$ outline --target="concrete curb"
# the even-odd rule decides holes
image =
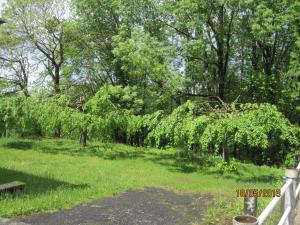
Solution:
[[[0,225],[29,225],[31,224],[27,224],[22,222],[18,222],[7,219],[1,219],[0,217]]]

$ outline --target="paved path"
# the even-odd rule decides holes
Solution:
[[[127,192],[119,196],[113,197],[91,202],[83,205],[79,205],[69,209],[62,210],[52,213],[44,213],[20,219],[20,221],[34,225],[183,225],[200,224],[205,210],[205,205],[212,200],[211,196],[196,194],[180,194],[167,190],[155,188],[146,188],[145,190],[133,191]]]

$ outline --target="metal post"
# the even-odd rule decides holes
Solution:
[[[244,216],[237,216],[233,218],[233,225],[258,225],[258,221],[257,218],[256,218],[252,216],[242,215]]]
[[[244,215],[256,216],[257,208],[257,197],[245,197],[244,200]]]
[[[295,161],[295,169],[299,164],[300,156],[299,152],[298,154],[295,154],[295,159],[294,157]],[[295,208],[295,215],[297,215],[298,210],[299,194],[298,196],[295,200],[295,205],[296,203]],[[296,190],[298,186],[299,184],[299,180],[300,182],[299,177],[299,173],[298,176],[296,180]]]
[[[285,195],[286,197],[285,193],[281,196],[280,211],[281,211],[280,215],[282,216],[284,214],[285,210]],[[283,185],[282,186],[286,183],[287,179],[288,178],[284,177],[282,179]]]
[[[297,214],[298,210],[299,194],[296,199],[295,197],[295,217]],[[294,180],[296,180],[295,184],[294,195],[296,195],[296,190],[299,184],[299,176]]]
[[[290,207],[291,207],[291,211],[287,219],[287,223],[286,224],[290,225],[294,225],[295,211],[295,197],[296,183],[299,176],[299,171],[296,169],[286,169],[285,173],[285,177],[292,180],[292,183],[287,190],[285,196],[285,209],[287,209]]]

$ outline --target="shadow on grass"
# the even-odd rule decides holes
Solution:
[[[109,144],[97,145],[93,145],[87,146],[83,148],[78,145],[67,145],[62,141],[58,141],[56,140],[51,143],[35,142],[27,140],[22,141],[11,141],[2,145],[3,147],[16,150],[21,150],[25,151],[28,150],[32,150],[44,153],[55,154],[61,153],[71,155],[85,155],[101,157],[101,158],[109,160],[124,159],[133,159],[144,158],[145,152],[137,150],[133,151],[120,150],[114,149],[114,146]]]
[[[49,153],[53,154],[64,153],[71,155],[79,155],[83,153],[85,153],[79,149],[81,148],[74,148],[74,146],[68,146],[64,145],[63,141],[56,141],[53,143],[42,143],[26,140],[23,141],[11,141],[2,145],[3,147],[16,150],[24,150],[24,151],[28,150],[32,150],[45,153]]]
[[[150,152],[146,154],[150,155],[151,156],[146,159],[148,160],[166,167],[171,171],[178,172],[187,173],[191,173],[196,172],[202,170],[205,164],[206,164],[204,159],[195,155],[188,154],[187,152],[181,151],[179,152],[174,152],[158,154],[154,154]]]
[[[103,159],[111,160],[122,159],[132,159],[145,158],[144,153],[140,152],[128,152],[114,151],[116,152],[108,153],[98,153],[94,154],[100,157],[103,157]]]
[[[235,179],[239,182],[249,182],[253,183],[258,182],[271,183],[276,182],[279,178],[280,180],[280,176],[276,175],[272,175],[258,176],[253,175],[252,177],[239,177]]]
[[[4,168],[0,168],[0,184],[9,183],[15,181],[20,181],[26,183],[25,190],[25,194],[28,195],[38,195],[59,189],[64,190],[80,189],[84,189],[89,187],[89,185],[85,184],[72,184],[54,179],[50,177],[43,177],[26,173],[9,169]]]
[[[191,173],[199,171],[202,167],[199,165],[203,165],[203,160],[198,157],[195,157],[185,153],[186,152],[165,152],[161,149],[161,153],[151,152],[151,150],[137,149],[132,149],[135,147],[131,147],[130,150],[124,149],[116,149],[115,145],[106,143],[99,145],[90,145],[84,148],[80,148],[79,146],[75,145],[69,145],[65,144],[63,140],[55,140],[52,142],[48,143],[29,141],[31,140],[19,140],[17,141],[11,141],[2,145],[2,146],[10,149],[21,150],[25,151],[28,150],[32,150],[45,153],[53,154],[64,153],[62,154],[75,155],[79,156],[82,155],[96,156],[106,160],[129,159],[140,159],[142,158],[148,161],[151,161],[166,167],[171,171],[177,171],[185,173]]]
[[[159,151],[152,151],[147,149],[122,146],[108,143],[96,144],[91,144],[84,148],[80,148],[79,144],[62,140],[54,140],[50,142],[37,142],[29,140],[19,140],[17,141],[11,141],[3,144],[4,147],[19,150],[32,150],[45,153],[56,154],[60,153],[79,156],[84,155],[95,156],[107,160],[130,159],[143,159],[160,165],[165,167],[169,170],[175,172],[190,173],[201,172],[208,175],[214,175],[218,177],[222,177],[240,182],[273,182],[279,179],[275,174],[261,174],[257,175],[250,169],[245,166],[240,166],[237,173],[220,173],[220,171],[212,170],[207,169],[210,163],[204,158],[194,154],[184,151],[167,151],[163,150]]]
[[[23,150],[27,150],[32,149],[33,145],[33,142],[25,141],[12,141],[14,142],[9,142],[3,146],[5,147],[13,149]]]
[[[222,173],[221,171],[214,170],[212,171],[205,171],[205,174],[209,175],[213,175],[217,177],[221,177],[227,179],[234,180],[238,183],[242,182],[245,183],[274,183],[281,179],[281,178],[280,174],[275,174],[271,173],[267,175],[260,174],[256,174],[257,172],[255,171],[251,172],[247,171],[247,172],[242,169],[244,168],[239,168],[237,171],[233,172],[226,172]]]

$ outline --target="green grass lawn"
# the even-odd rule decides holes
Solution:
[[[4,197],[0,198],[0,217],[6,217],[31,214],[36,212],[56,210],[92,200],[119,194],[128,190],[139,189],[148,186],[166,188],[182,192],[198,192],[207,193],[226,198],[236,197],[236,188],[274,188],[279,185],[278,179],[282,173],[281,169],[266,167],[259,167],[249,164],[239,164],[239,174],[220,174],[213,168],[206,169],[201,166],[201,160],[192,160],[179,154],[177,150],[172,149],[162,150],[132,147],[118,144],[104,144],[96,142],[91,143],[87,148],[81,149],[76,141],[66,140],[54,140],[50,139],[42,140],[0,139],[0,184],[16,180],[25,182],[27,186],[25,195],[17,198]],[[241,200],[238,200],[239,207],[234,209],[241,211]],[[264,205],[267,201],[263,199]]]

